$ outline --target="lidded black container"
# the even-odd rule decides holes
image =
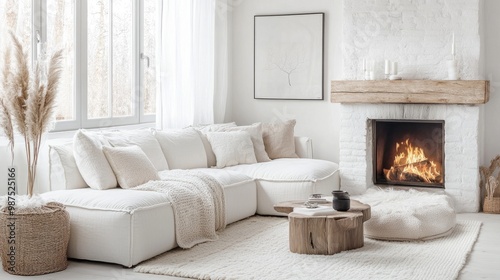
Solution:
[[[336,191],[332,191],[333,199],[332,198],[332,203],[333,209],[337,210],[338,211],[348,211],[350,208],[350,197],[348,192],[343,191],[339,190],[334,190]]]

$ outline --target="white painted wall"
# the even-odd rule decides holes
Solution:
[[[267,122],[293,118],[297,120],[295,134],[311,137],[314,144],[314,157],[338,162],[339,116],[339,104],[333,104],[329,102],[330,81],[334,79],[340,79],[341,61],[342,1],[332,0],[236,0],[233,2],[232,25],[232,82],[231,86],[232,100],[232,119],[241,125],[250,124],[256,122]],[[325,12],[325,38],[324,101],[272,100],[254,100],[254,78],[253,74],[254,40],[254,15],[286,14],[295,13],[308,13],[311,12]]]

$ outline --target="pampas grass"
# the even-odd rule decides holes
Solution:
[[[29,72],[27,55],[24,51],[21,43],[14,34],[10,32],[13,43],[14,49],[13,53],[15,64],[12,62],[10,50],[6,51],[4,58],[3,80],[2,84],[4,93],[1,98],[0,111],[0,122],[9,140],[11,147],[12,158],[13,158],[14,138],[14,125],[24,140],[28,170],[27,193],[30,198],[33,194],[33,189],[35,181],[37,164],[43,135],[48,129],[53,119],[54,110],[56,101],[56,95],[62,70],[62,50],[57,51],[52,55],[48,65],[48,73],[46,81],[42,76],[42,70],[45,68],[44,61],[37,60],[34,71]]]

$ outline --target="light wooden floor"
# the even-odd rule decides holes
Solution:
[[[491,279],[500,279],[500,214],[496,215],[479,213],[458,214],[458,219],[467,220],[478,220],[483,222],[479,237],[467,262],[463,270],[461,271],[459,279],[464,280]],[[118,265],[105,264],[92,262],[78,261],[71,261],[68,268],[61,272],[46,275],[30,277],[29,279],[40,279],[47,280],[51,279],[58,280],[65,280],[69,279],[74,280],[120,280],[124,279],[128,280],[163,279],[161,280],[183,279],[174,277],[135,273],[130,269],[125,269]],[[0,273],[0,279],[23,279],[28,277],[12,276],[1,270]]]

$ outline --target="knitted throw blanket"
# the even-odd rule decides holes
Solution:
[[[152,181],[131,189],[137,190],[154,191],[167,194],[173,209],[176,231],[176,240],[178,245],[182,248],[190,248],[197,244],[208,241],[212,241],[217,239],[216,231],[225,228],[226,224],[224,195],[221,184],[211,176],[199,171],[183,170],[164,171],[161,175],[162,180],[158,181]]]

